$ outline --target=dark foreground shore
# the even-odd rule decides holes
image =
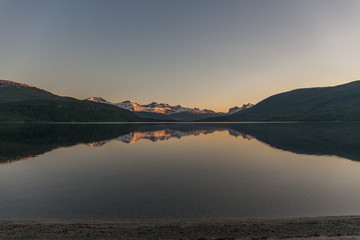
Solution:
[[[360,216],[348,216],[344,217],[327,217],[307,218],[285,219],[243,219],[211,220],[168,220],[127,222],[123,221],[87,221],[77,222],[25,221],[6,221],[0,222],[0,240],[11,239],[45,239],[49,240],[56,239],[107,239],[111,240],[120,239],[127,239],[131,240],[138,239],[199,239],[197,240],[214,239],[222,240],[229,239],[360,239]]]

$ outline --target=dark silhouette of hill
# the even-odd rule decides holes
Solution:
[[[93,102],[67,97],[58,96],[44,90],[31,86],[10,81],[0,80],[0,122],[65,122],[80,121],[78,122],[104,121],[108,122],[115,121],[144,121],[142,118],[127,110],[110,105]]]
[[[360,81],[356,81],[347,84],[331,87],[309,88],[299,89],[274,95],[260,102],[253,107],[230,115],[205,119],[200,121],[228,122],[235,121],[360,121]]]

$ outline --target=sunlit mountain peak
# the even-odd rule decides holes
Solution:
[[[130,111],[135,113],[141,117],[152,119],[165,120],[190,121],[194,121],[205,118],[222,116],[231,114],[250,108],[255,105],[250,103],[244,104],[241,108],[237,107],[231,108],[228,113],[216,112],[212,110],[206,109],[200,109],[196,107],[192,108],[188,107],[184,107],[180,105],[176,105],[172,106],[166,103],[159,103],[154,101],[148,104],[141,105],[134,101],[128,100],[118,103],[112,103],[100,97],[92,97],[85,100],[92,101],[102,103],[111,104],[116,106]]]
[[[112,103],[108,101],[101,97],[96,97],[92,96],[92,97],[86,99],[87,101],[91,101],[101,103],[112,104]]]
[[[0,87],[19,87],[34,88],[33,86],[26,84],[15,82],[7,80],[0,80]]]

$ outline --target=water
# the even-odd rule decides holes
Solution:
[[[0,124],[0,220],[31,220],[132,219],[277,217],[344,215],[360,214],[360,124],[350,123],[271,123],[259,124],[81,124]]]

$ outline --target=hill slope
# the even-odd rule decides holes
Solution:
[[[356,81],[347,84],[331,87],[311,88],[299,89],[274,95],[260,102],[250,109],[245,110],[231,115],[206,119],[202,121],[338,121],[360,121],[360,81]]]
[[[39,89],[35,87],[10,81],[0,80],[0,122],[11,121],[35,121],[46,122],[50,121],[65,122],[79,121],[83,122],[90,121],[142,121],[142,119],[131,112],[111,105],[96,103],[97,102],[82,101],[74,98],[58,96],[44,90]]]

